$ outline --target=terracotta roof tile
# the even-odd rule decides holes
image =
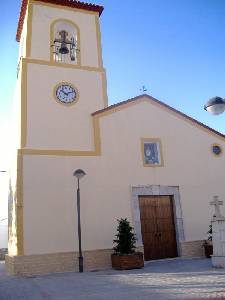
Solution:
[[[151,96],[147,94],[142,94],[142,95],[114,104],[108,107],[101,110],[95,111],[97,112],[92,113],[92,116],[100,115],[105,112],[109,111],[121,106],[125,105],[129,103],[135,102],[140,100],[144,97],[148,98],[150,102],[156,103],[157,104],[168,109],[169,110],[176,113],[177,114],[197,125],[206,129],[221,137],[225,139],[225,135],[200,122],[193,118],[185,114],[166,104]]]
[[[40,2],[53,4],[65,6],[73,8],[76,8],[90,11],[97,12],[99,13],[99,17],[105,8],[102,6],[97,5],[89,3],[82,2],[74,0],[33,0],[36,1],[40,1]],[[17,31],[16,37],[16,41],[19,42],[20,40],[23,27],[24,19],[25,19],[26,11],[28,3],[28,0],[22,0],[21,11],[20,9],[20,14]]]

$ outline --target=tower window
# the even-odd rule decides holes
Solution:
[[[54,23],[54,25],[52,29],[53,33],[52,34],[51,51],[51,55],[52,59],[56,62],[77,64],[79,60],[79,40],[78,29],[72,24],[68,22],[63,21],[59,21]]]

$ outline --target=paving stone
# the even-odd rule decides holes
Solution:
[[[32,277],[28,278],[20,277],[6,276],[4,269],[4,263],[0,262],[0,300],[80,300],[131,300],[135,299],[162,300],[182,299],[193,300],[210,299],[225,300],[225,269],[218,269],[212,268],[210,259],[194,258],[196,259],[179,259],[163,260],[153,261],[146,263],[145,268],[139,270],[121,271],[108,270],[96,272],[49,274],[51,275]]]

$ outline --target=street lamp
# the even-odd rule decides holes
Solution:
[[[218,115],[223,113],[225,110],[225,99],[217,96],[210,99],[209,100],[205,105],[204,108],[205,110],[214,115]]]
[[[81,229],[80,212],[80,192],[79,181],[82,177],[86,175],[86,174],[83,170],[79,169],[77,169],[73,174],[77,179],[78,180],[77,193],[77,205],[78,223],[78,230],[79,248],[79,272],[83,272],[83,258],[82,254],[81,239]]]

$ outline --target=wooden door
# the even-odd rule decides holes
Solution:
[[[142,236],[144,247],[144,252],[145,260],[157,259],[175,257],[177,256],[177,249],[175,228],[174,223],[173,204],[173,200],[171,196],[140,196],[139,199],[140,212],[141,224]]]

